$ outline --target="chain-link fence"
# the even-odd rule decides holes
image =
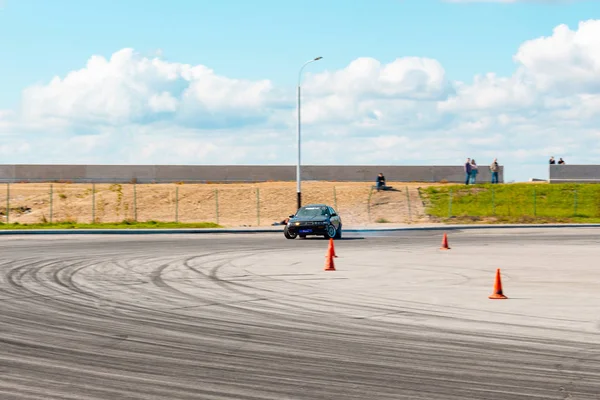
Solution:
[[[436,188],[432,187],[425,189],[428,212],[435,216],[444,218],[467,217],[528,218],[547,219],[600,219],[600,185],[574,185],[523,184],[521,185],[487,185],[459,188]]]
[[[81,223],[111,223],[127,221],[145,222],[149,221],[186,223],[213,222],[226,226],[267,226],[282,221],[296,211],[296,193],[294,184],[223,185],[209,184],[125,184],[13,183],[0,185],[0,213],[4,218],[4,222],[25,224],[66,222]],[[406,223],[417,222],[424,217],[417,188],[402,187],[398,190],[381,192],[374,191],[370,184],[349,184],[311,183],[302,186],[303,204],[324,203],[331,205],[339,212],[346,224],[385,223]]]

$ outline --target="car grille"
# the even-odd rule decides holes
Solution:
[[[319,222],[309,221],[305,221],[307,222],[300,222],[300,225],[309,226],[320,225],[324,225],[325,223],[321,221]]]

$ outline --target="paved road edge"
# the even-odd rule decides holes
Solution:
[[[254,234],[265,233],[282,234],[284,227],[276,227],[272,228],[208,228],[204,229],[200,228],[196,229],[42,229],[0,230],[0,236],[5,235],[79,235],[83,234],[94,235],[130,235],[167,234]],[[352,227],[344,228],[344,232],[357,233],[380,232],[417,231],[444,231],[467,230],[497,229],[550,228],[600,228],[600,224],[491,224],[489,225],[445,225],[378,227]]]

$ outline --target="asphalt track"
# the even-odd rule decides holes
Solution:
[[[280,234],[231,235],[11,236],[0,237],[0,400],[23,399],[307,399],[495,399],[600,399],[600,267],[600,229],[537,229],[449,231],[450,251],[440,251],[441,231],[350,234],[335,243],[337,271],[323,271],[327,241],[321,239],[287,240]],[[501,268],[506,300],[489,300],[496,268]]]

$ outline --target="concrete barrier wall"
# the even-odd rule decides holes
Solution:
[[[0,165],[0,182],[46,182],[67,181],[75,183],[130,183],[134,181],[139,183],[206,182],[253,182],[276,181],[296,181],[296,166],[261,166],[239,165],[234,166],[158,165]],[[438,182],[445,181],[457,183],[464,183],[463,166],[457,166],[302,166],[302,181],[374,182],[378,173],[382,172],[388,181],[405,182]],[[492,179],[488,166],[479,166],[478,182],[488,182]],[[500,166],[499,181],[504,182],[504,168]]]
[[[549,183],[600,183],[600,165],[549,165]]]

